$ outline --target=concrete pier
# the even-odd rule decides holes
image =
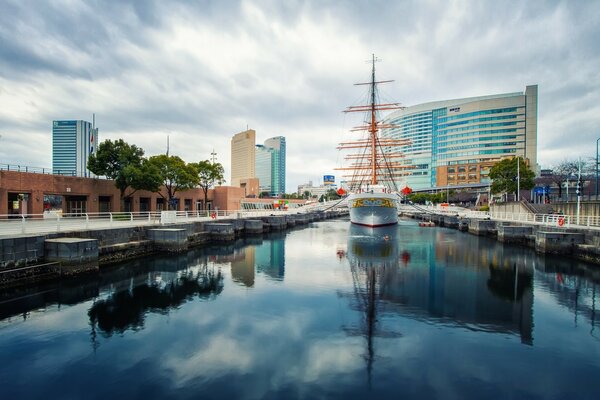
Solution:
[[[99,258],[98,241],[94,239],[83,239],[79,238],[63,237],[64,238],[49,239],[45,240],[45,250],[44,257],[47,262],[56,262],[60,263],[61,275],[74,275],[87,272],[98,271],[99,267],[98,258]]]
[[[496,222],[494,221],[482,219],[470,219],[468,229],[469,232],[479,236],[496,235]]]
[[[529,245],[535,242],[535,237],[533,233],[533,227],[529,226],[519,226],[501,225],[497,227],[497,235],[498,241],[505,243],[511,243],[523,245]]]
[[[234,224],[230,223],[204,223],[204,229],[209,233],[211,241],[218,242],[227,242],[235,240],[235,229]]]
[[[153,243],[155,250],[169,252],[179,252],[187,250],[188,246],[187,235],[186,229],[170,228],[161,228],[159,229],[152,229],[148,230],[148,237]]]
[[[285,215],[282,215],[278,216],[269,216],[263,217],[261,218],[264,223],[268,226],[268,230],[271,231],[279,231],[285,229],[287,226],[287,222],[286,217]]]
[[[573,254],[578,244],[579,245],[585,243],[585,235],[581,233],[558,232],[538,231],[536,234],[535,248],[537,252],[549,254],[554,254],[569,255]]]
[[[245,220],[244,223],[244,229],[247,234],[252,234],[254,235],[263,233],[263,221],[261,220]]]

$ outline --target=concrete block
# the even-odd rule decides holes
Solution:
[[[188,246],[188,240],[187,242],[188,235],[186,229],[172,228],[161,228],[157,229],[150,229],[147,231],[148,239],[152,241],[156,250],[158,251],[175,252],[179,252],[187,250]]]
[[[497,227],[498,237],[498,241],[505,243],[512,243],[517,244],[528,245],[532,236],[533,232],[533,226],[520,226],[500,225]]]
[[[581,233],[553,232],[543,231],[538,231],[536,235],[535,248],[537,252],[548,254],[558,254],[569,255],[573,253],[577,245],[584,244],[585,240],[585,235]]]
[[[244,228],[246,233],[249,234],[262,234],[263,232],[263,224],[264,224],[262,220],[244,220]]]
[[[74,275],[98,270],[98,258],[99,252],[98,245],[98,241],[94,239],[87,239],[63,237],[65,238],[45,239],[45,260],[48,262],[60,262],[62,275]]]
[[[230,223],[204,223],[204,229],[210,234],[211,241],[222,242],[232,241],[235,240],[235,234],[234,225]]]
[[[470,219],[468,230],[469,232],[479,236],[492,235],[496,234],[496,222],[491,220],[483,219]]]

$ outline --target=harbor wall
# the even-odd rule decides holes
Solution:
[[[8,286],[21,283],[54,278],[67,274],[74,275],[95,272],[104,265],[150,254],[167,252],[176,253],[183,252],[193,247],[216,244],[225,245],[241,237],[251,237],[272,232],[282,232],[295,227],[306,226],[310,222],[341,217],[347,215],[347,211],[327,211],[310,213],[278,215],[249,219],[221,219],[217,222],[192,222],[169,224],[161,226],[143,226],[109,229],[87,230],[82,231],[0,238],[0,286]]]

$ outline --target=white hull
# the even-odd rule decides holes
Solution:
[[[348,199],[348,205],[351,223],[371,227],[398,224],[397,196],[395,194],[383,193],[359,193],[350,195]]]

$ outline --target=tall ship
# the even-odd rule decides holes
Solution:
[[[347,107],[344,113],[364,113],[364,119],[362,125],[352,128],[350,132],[357,132],[363,134],[359,140],[339,143],[338,150],[350,149],[355,152],[344,157],[350,164],[346,167],[336,168],[348,173],[342,176],[346,179],[349,191],[347,199],[351,223],[371,227],[393,225],[398,223],[398,203],[400,199],[397,183],[407,166],[400,165],[399,159],[402,155],[397,149],[408,144],[407,140],[380,137],[379,130],[393,128],[393,125],[382,123],[379,118],[379,111],[395,110],[404,108],[398,103],[384,103],[380,102],[377,88],[379,84],[389,83],[394,81],[376,81],[375,74],[375,66],[376,58],[373,54],[371,78],[369,82],[354,84],[368,86],[368,104]]]

